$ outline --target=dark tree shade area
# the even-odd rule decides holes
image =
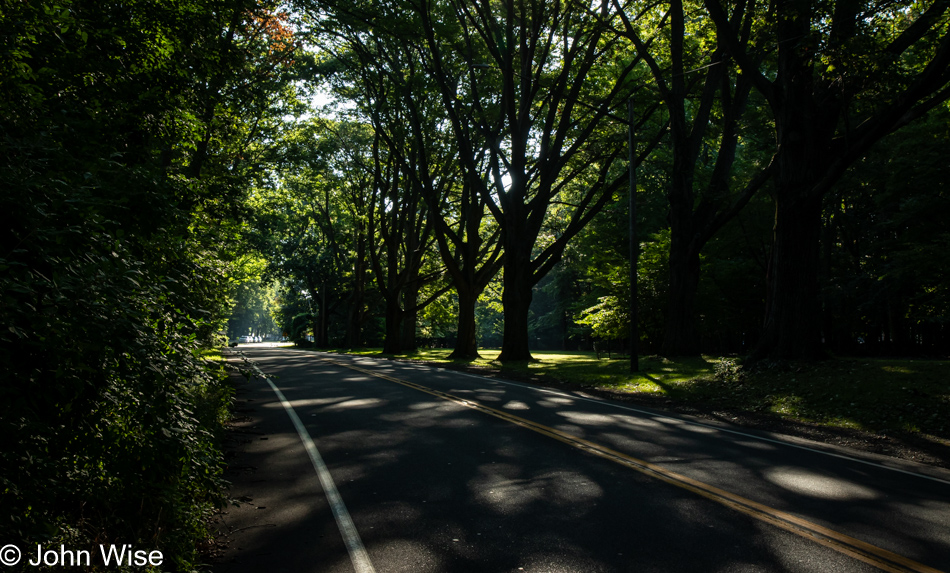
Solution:
[[[199,351],[224,344],[220,333],[230,311],[247,192],[261,168],[260,146],[273,128],[274,102],[288,83],[288,64],[295,46],[282,15],[257,2],[3,2],[0,6],[0,221],[0,435],[0,535],[6,543],[127,543],[164,549],[167,570],[191,570],[197,543],[205,538],[207,516],[222,499],[221,458],[215,433],[227,411],[229,391]]]

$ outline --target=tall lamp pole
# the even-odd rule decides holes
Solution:
[[[638,343],[639,339],[638,320],[638,304],[637,295],[639,246],[637,238],[637,213],[636,198],[637,182],[635,165],[636,157],[635,149],[634,116],[634,100],[632,95],[628,101],[628,160],[629,182],[629,237],[630,259],[630,323],[629,327],[630,343],[630,373],[639,372],[638,355]]]

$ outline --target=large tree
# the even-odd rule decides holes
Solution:
[[[430,209],[415,173],[432,161],[440,170],[444,164],[438,157],[440,150],[423,141],[421,148],[405,102],[416,105],[415,98],[425,99],[425,94],[409,88],[405,82],[402,62],[411,57],[404,47],[407,43],[392,30],[369,33],[371,26],[362,18],[339,14],[337,19],[317,26],[316,39],[325,55],[321,67],[336,97],[348,99],[355,109],[350,110],[372,126],[371,164],[365,172],[372,175],[366,212],[372,245],[369,252],[375,279],[386,305],[384,353],[396,353],[415,350],[417,314],[448,289],[438,288],[420,301],[420,293],[427,284],[441,278],[441,269],[434,265],[434,220],[439,213]],[[447,181],[453,174],[446,172],[436,178]]]
[[[533,287],[559,261],[567,242],[594,216],[626,180],[626,173],[617,160],[623,157],[622,139],[608,135],[610,124],[623,128],[611,115],[633,91],[630,80],[636,62],[617,50],[617,42],[606,34],[612,15],[608,0],[590,4],[535,1],[475,2],[421,0],[411,5],[419,17],[425,40],[423,65],[436,82],[448,120],[457,142],[464,181],[478,191],[500,228],[504,256],[503,275],[504,339],[500,361],[531,360],[528,339],[528,319]],[[567,222],[550,241],[539,245],[538,238],[547,221],[551,204],[561,201],[568,211],[563,215]]]
[[[448,287],[436,288],[421,301],[420,294],[426,285],[440,279],[444,272],[433,246],[435,241],[433,228],[439,215],[431,210],[414,175],[415,148],[398,146],[387,131],[393,124],[384,124],[375,113],[374,121],[377,125],[374,153],[375,161],[376,200],[370,214],[370,230],[379,245],[373,252],[373,264],[377,283],[386,300],[386,338],[384,344],[384,353],[412,352],[417,348],[416,334],[418,313],[447,291]]]
[[[487,181],[487,151],[482,147],[474,162],[483,166],[481,185],[464,176],[452,130],[442,128],[445,118],[438,105],[432,106],[432,98],[420,97],[419,90],[403,89],[403,94],[414,152],[405,163],[409,184],[416,188],[425,199],[432,217],[438,249],[450,281],[457,294],[458,308],[456,346],[451,355],[452,359],[473,359],[479,357],[477,346],[477,327],[475,311],[478,298],[500,269],[503,259],[498,225],[491,223],[484,195],[480,192]],[[410,60],[406,67],[415,86],[436,87],[422,80],[426,73]]]
[[[635,20],[626,13],[640,7],[636,2],[623,7],[618,0],[614,0],[623,23],[622,34],[631,41],[651,72],[655,86],[670,118],[670,151],[672,155],[667,190],[671,236],[669,259],[669,284],[665,331],[661,352],[665,355],[694,355],[700,352],[696,323],[695,301],[700,280],[700,253],[714,234],[738,213],[767,179],[769,171],[764,169],[752,178],[738,176],[734,171],[743,121],[746,115],[751,84],[746,76],[740,75],[725,49],[710,38],[712,32],[706,20],[694,17],[701,7],[678,0],[655,6]],[[752,20],[738,10],[730,23],[731,28],[748,33]]]
[[[459,147],[442,106],[437,83],[419,62],[425,57],[425,47],[418,31],[418,15],[411,12],[396,15],[383,11],[356,12],[338,9],[338,18],[320,27],[322,48],[332,56],[324,67],[345,69],[334,73],[336,92],[351,98],[360,114],[373,124],[376,137],[376,192],[380,195],[372,219],[383,251],[375,260],[377,280],[387,299],[387,334],[399,330],[399,321],[405,321],[402,344],[385,343],[387,353],[414,348],[414,340],[408,341],[409,328],[415,333],[415,315],[445,290],[437,289],[424,300],[417,300],[421,284],[438,276],[434,271],[420,272],[429,245],[434,241],[452,288],[456,289],[458,304],[456,347],[452,357],[466,359],[477,358],[475,307],[479,295],[501,267],[501,250],[497,226],[490,223],[480,185],[473,185],[460,168]],[[479,161],[483,168],[482,178],[487,178],[486,149],[481,143]]]
[[[816,358],[823,356],[818,279],[822,199],[852,163],[862,157],[880,138],[908,124],[950,97],[950,42],[947,13],[950,3],[946,0],[928,2],[848,0],[835,2],[797,0],[724,2],[719,0],[703,0],[709,15],[716,25],[719,42],[766,100],[774,121],[776,154],[773,169],[775,220],[764,335],[753,356],[785,359]],[[755,23],[749,29],[733,26],[733,20],[752,17]]]

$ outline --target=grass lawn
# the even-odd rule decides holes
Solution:
[[[450,349],[425,349],[411,354],[395,356],[381,354],[379,349],[339,350],[335,352],[422,361],[483,370],[518,379],[624,393],[639,397],[663,397],[680,402],[755,413],[832,428],[847,428],[882,434],[913,434],[950,446],[950,361],[879,358],[840,358],[814,363],[789,363],[760,365],[752,370],[741,370],[734,359],[705,356],[700,358],[670,359],[655,356],[641,357],[639,373],[629,373],[629,358],[599,359],[591,352],[534,351],[535,362],[512,365],[495,362],[499,350],[479,350],[483,358],[472,362],[449,361]]]
[[[201,357],[206,360],[215,361],[223,361],[224,357],[220,349],[214,348],[208,349],[199,349],[194,352],[195,356]]]

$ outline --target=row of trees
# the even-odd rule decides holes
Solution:
[[[23,548],[38,543],[82,547],[96,543],[125,543],[164,550],[166,570],[192,570],[213,506],[222,501],[222,458],[216,436],[228,411],[230,390],[200,356],[200,349],[221,345],[220,331],[230,312],[233,284],[241,277],[240,242],[246,219],[245,197],[254,180],[265,176],[261,151],[285,112],[275,108],[291,85],[296,41],[275,6],[250,0],[157,3],[132,0],[106,3],[49,0],[1,3],[0,94],[0,325],[0,432],[4,437],[0,457],[0,537]]]
[[[334,311],[345,315],[345,345],[359,345],[373,303],[385,308],[385,347],[390,353],[414,347],[417,316],[449,288],[457,317],[455,357],[476,357],[478,300],[500,279],[503,332],[501,361],[530,359],[529,343],[543,309],[531,310],[536,293],[555,291],[565,336],[579,321],[605,336],[619,336],[625,317],[621,256],[616,249],[627,232],[620,212],[631,166],[640,172],[641,240],[645,242],[647,286],[660,294],[639,293],[654,302],[643,339],[666,355],[696,354],[709,336],[710,297],[704,295],[703,258],[716,257],[713,280],[726,268],[743,269],[746,300],[733,303],[733,332],[720,327],[720,349],[749,351],[759,358],[817,358],[828,343],[879,337],[856,326],[863,302],[827,290],[870,270],[863,258],[843,277],[844,232],[877,242],[882,212],[858,211],[844,199],[864,195],[864,207],[895,191],[868,183],[857,191],[858,170],[880,140],[913,124],[945,151],[945,102],[950,94],[950,40],[946,2],[682,1],[649,4],[608,0],[591,3],[526,1],[396,0],[299,5],[302,32],[319,50],[318,78],[350,105],[345,118],[303,121],[285,140],[283,174],[260,193],[261,245],[273,256],[272,273],[289,281],[289,304],[305,291],[317,344],[327,344]],[[919,341],[945,339],[942,310],[909,312],[907,289],[891,297],[890,321],[935,324]],[[913,249],[935,250],[946,237],[917,235]],[[627,129],[637,133],[637,151],[628,159]],[[942,164],[925,166],[928,180],[939,182]],[[946,194],[940,183],[929,206],[945,205]],[[598,245],[597,233],[609,233],[613,245]],[[920,197],[929,191],[901,186],[909,196]],[[634,101],[632,123],[624,116],[630,99]],[[599,269],[581,261],[585,257],[603,261]],[[861,216],[863,226],[842,220],[847,216]],[[908,328],[884,338],[909,338]],[[839,327],[847,313],[855,328]],[[666,266],[659,282],[655,266]]]

